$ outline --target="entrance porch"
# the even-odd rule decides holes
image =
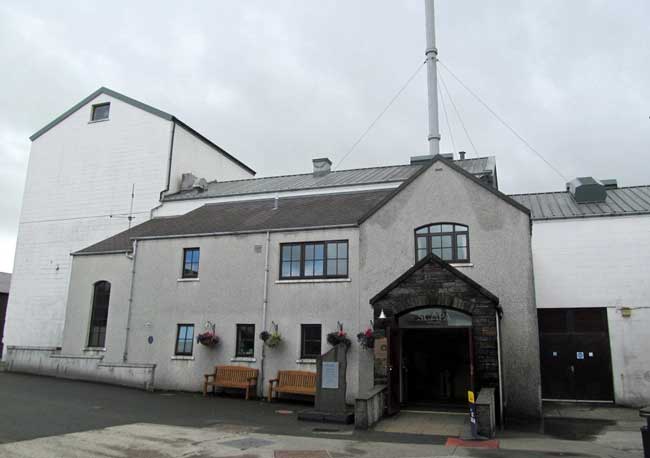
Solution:
[[[380,335],[377,347],[385,349],[376,353],[375,384],[387,384],[386,402],[388,415],[398,414],[401,410],[430,411],[469,414],[468,392],[472,392],[476,398],[481,390],[494,394],[487,416],[488,428],[493,431],[495,420],[501,413],[501,381],[499,321],[502,313],[496,296],[437,256],[431,254],[420,261],[371,299],[374,315],[375,331]]]

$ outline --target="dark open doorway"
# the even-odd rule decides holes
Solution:
[[[412,406],[424,405],[445,406],[462,405],[466,404],[467,391],[471,385],[470,374],[469,329],[464,328],[450,329],[403,329],[402,334],[402,402]]]

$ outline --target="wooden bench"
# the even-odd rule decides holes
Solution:
[[[278,371],[277,378],[269,381],[269,387],[268,400],[272,402],[273,393],[281,393],[316,396],[316,373],[305,371],[285,370],[287,371]]]
[[[203,395],[206,396],[208,387],[212,386],[213,393],[216,387],[225,388],[237,388],[245,390],[245,399],[248,400],[251,392],[255,395],[255,389],[257,385],[258,373],[258,369],[239,366],[216,366],[213,374],[204,374]]]

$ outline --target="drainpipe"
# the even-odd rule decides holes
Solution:
[[[262,317],[262,330],[266,332],[267,322],[268,290],[269,264],[270,248],[270,231],[266,231],[266,236],[265,260],[264,277],[263,302]],[[263,342],[262,346],[260,370],[260,381],[259,386],[260,396],[263,397],[264,381],[264,374],[265,352],[266,347]]]
[[[126,255],[132,262],[131,274],[127,312],[126,334],[125,337],[123,357],[123,362],[127,362],[128,356],[128,346],[130,330],[131,313],[133,298],[134,283],[136,270],[137,240],[133,240],[133,250],[132,255]]]
[[[176,124],[175,119],[173,119],[171,128],[168,161],[166,183],[166,187],[160,192],[159,197],[159,204],[150,210],[150,218],[153,218],[157,210],[163,205],[163,201],[165,194],[169,191],[171,183],[171,175],[173,152],[173,147],[174,143],[175,131]]]
[[[500,319],[499,310],[495,311],[496,319],[497,342],[498,358],[498,369],[499,391],[499,410],[500,426],[502,432],[504,428],[503,417],[503,394],[502,371],[502,356],[501,349],[500,326]]]

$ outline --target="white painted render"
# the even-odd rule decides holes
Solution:
[[[182,174],[188,172],[208,180],[234,180],[252,178],[253,174],[222,154],[215,154],[216,149],[177,123],[174,132],[174,140],[171,169],[171,176],[169,193],[177,192],[180,188]]]
[[[183,200],[165,201],[153,211],[152,217],[172,216],[181,215],[207,204],[228,202],[246,201],[268,199],[277,197],[280,198],[298,196],[323,195],[327,194],[357,192],[384,189],[395,189],[403,182],[393,182],[344,186],[336,186],[332,187],[268,193],[250,194],[208,198]]]
[[[650,216],[622,216],[542,221],[534,223],[532,242],[537,302],[539,308],[607,307],[615,394],[616,403],[638,405],[650,402],[650,355],[646,349],[650,334]],[[621,316],[621,307],[632,308],[632,314],[627,319]]]
[[[136,185],[133,205],[134,225],[148,220],[152,209],[159,204],[160,193],[167,187],[172,122],[105,94],[100,94],[32,142],[18,233],[13,275],[3,340],[5,345],[61,346],[66,298],[70,275],[71,253],[127,229],[132,185]],[[215,164],[210,168],[205,164],[208,153],[205,146],[198,146],[181,132],[174,155],[178,170],[190,161],[197,160],[222,180],[240,178],[242,173],[230,159],[226,159],[218,150],[211,149]],[[90,122],[92,104],[111,102],[109,120]]]

